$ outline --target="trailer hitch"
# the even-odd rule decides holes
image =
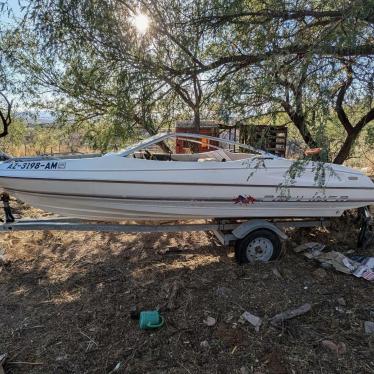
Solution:
[[[5,216],[5,222],[8,223],[14,222],[15,220],[14,216],[13,216],[9,202],[10,201],[10,197],[8,193],[4,192],[0,194],[0,199],[3,203],[3,207]]]

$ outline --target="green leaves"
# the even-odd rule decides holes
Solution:
[[[99,148],[110,147],[112,138],[135,136],[143,131],[153,133],[163,126],[168,127],[180,118],[214,118],[251,124],[266,123],[292,125],[306,146],[322,146],[331,159],[349,135],[336,113],[339,106],[353,125],[358,124],[364,115],[369,112],[372,104],[373,59],[373,1],[324,0],[300,0],[296,2],[248,0],[198,0],[194,1],[174,0],[141,1],[107,0],[35,0],[28,3],[23,21],[9,39],[12,63],[24,80],[23,89],[49,106],[53,105],[71,121],[92,125],[100,119],[106,129],[99,134],[107,140]],[[141,11],[151,19],[146,33],[140,35],[132,23],[133,16]],[[353,66],[352,81],[344,92],[342,104],[337,105],[337,96],[347,80],[347,65]]]

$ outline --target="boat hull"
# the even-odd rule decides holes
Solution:
[[[17,184],[17,188],[12,188],[13,180],[3,178],[2,183],[10,186],[5,189],[19,199],[35,207],[65,216],[101,220],[144,219],[173,219],[249,217],[325,217],[340,216],[345,210],[371,204],[370,200],[362,199],[366,191],[358,189],[350,192],[349,198],[345,189],[326,189],[319,193],[314,189],[299,187],[293,187],[282,193],[274,186],[236,186],[159,184],[97,182],[93,184],[89,182],[48,180],[43,182],[43,187],[40,187],[40,181],[30,180],[25,180]]]
[[[169,162],[132,159],[112,156],[94,159],[68,160],[53,163],[54,170],[47,169],[48,163],[44,162],[44,169],[28,170],[30,162],[6,163],[0,165],[0,186],[11,194],[34,207],[66,216],[94,220],[154,219],[231,218],[274,217],[329,217],[340,216],[345,210],[374,204],[374,185],[369,178],[356,171],[340,166],[334,166],[334,173],[329,176],[322,187],[316,186],[315,173],[312,167],[307,165],[303,174],[290,183],[287,179],[287,171],[292,163],[284,159],[256,160],[251,163],[241,161],[225,162]]]
[[[342,202],[309,202],[283,201],[267,202],[261,201],[248,204],[237,205],[230,201],[184,200],[163,200],[151,199],[147,200],[110,198],[84,197],[48,194],[24,193],[14,191],[14,195],[21,200],[46,211],[69,217],[76,217],[84,219],[117,221],[127,219],[144,219],[148,220],[210,218],[223,218],[278,217],[329,217],[340,216],[346,209],[358,208],[358,203],[350,201]],[[367,206],[368,202],[361,202],[359,206]]]

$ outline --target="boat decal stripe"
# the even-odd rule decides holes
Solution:
[[[188,182],[155,181],[121,180],[111,180],[89,179],[77,179],[55,178],[32,178],[22,177],[4,176],[0,176],[0,180],[3,179],[13,179],[28,180],[37,181],[37,180],[61,182],[73,182],[96,183],[105,183],[128,184],[139,184],[162,185],[176,185],[199,186],[229,187],[243,187],[276,188],[280,189],[284,188],[289,189],[298,189],[302,188],[309,189],[315,189],[326,190],[330,189],[353,190],[374,190],[374,185],[373,187],[337,186],[333,187],[307,186],[302,186],[292,185],[293,186],[278,185],[247,184],[214,183]]]
[[[234,199],[201,198],[199,199],[174,198],[162,197],[164,198],[135,197],[131,197],[111,195],[112,196],[104,195],[91,195],[68,193],[70,194],[62,193],[54,192],[54,193],[43,191],[37,191],[39,192],[24,190],[10,188],[6,188],[8,192],[23,193],[37,195],[59,196],[72,197],[91,198],[114,199],[128,200],[139,201],[143,200],[150,201],[178,201],[201,202],[207,201],[212,202],[234,202]],[[278,203],[316,203],[320,202],[335,203],[348,203],[352,202],[357,203],[374,203],[374,199],[372,200],[358,200],[354,199],[342,201],[343,200],[320,201],[322,200],[279,200],[275,198],[274,200],[270,200],[256,199],[255,203],[256,202],[271,203],[277,202]],[[246,206],[251,206],[247,205],[243,204]]]

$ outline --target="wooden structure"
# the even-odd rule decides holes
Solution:
[[[286,153],[287,137],[287,126],[255,125],[239,125],[239,142],[253,146],[274,154],[281,157],[285,157]]]
[[[198,152],[204,152],[214,150],[214,148],[209,145],[218,146],[218,142],[210,141],[203,136],[205,135],[229,139],[261,149],[281,157],[286,157],[287,133],[287,126],[257,125],[246,125],[242,124],[232,125],[225,125],[217,121],[211,120],[202,120],[200,124],[200,133],[202,136],[201,140],[204,144],[198,145]],[[176,132],[191,133],[195,133],[193,121],[188,120],[186,121],[178,121],[176,124]],[[191,143],[182,139],[176,139],[176,153],[191,153]]]
[[[210,147],[210,145],[217,146],[219,145],[218,142],[212,141],[205,138],[204,139],[204,135],[216,137],[219,137],[219,133],[220,123],[216,121],[212,120],[202,120],[200,123],[200,133],[202,136],[201,140],[202,144],[197,145],[198,147],[198,152],[203,152],[210,151],[215,149],[214,147]],[[187,133],[195,133],[193,121],[177,121],[176,126],[176,132]],[[181,139],[176,139],[176,153],[190,153],[192,143]]]

